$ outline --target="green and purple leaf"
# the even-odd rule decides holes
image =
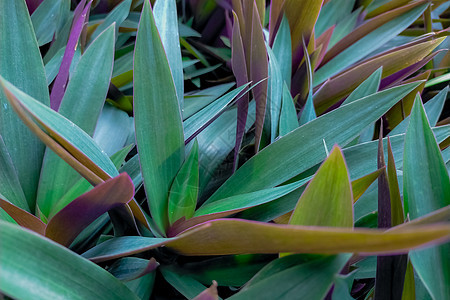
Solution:
[[[137,146],[139,153],[139,157],[151,214],[157,226],[161,232],[165,231],[169,225],[168,218],[168,198],[170,186],[181,166],[184,159],[184,140],[181,113],[179,107],[178,100],[170,68],[155,22],[149,1],[145,0],[137,34],[134,58],[134,110]]]
[[[404,162],[403,170],[404,174],[403,184],[405,207],[410,219],[413,220],[450,204],[450,180],[438,145],[431,129],[421,101],[419,96],[415,101],[405,139]],[[448,254],[450,252],[449,243],[435,247],[411,252],[411,261],[417,273],[430,294],[436,299],[445,298],[450,292],[450,288],[447,283],[450,279],[450,260]]]

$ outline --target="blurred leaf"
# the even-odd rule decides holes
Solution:
[[[142,12],[136,41],[134,63],[134,109],[137,144],[148,201],[152,217],[160,231],[164,232],[168,224],[168,193],[171,184],[182,164],[184,157],[184,143],[182,121],[175,88],[170,69],[158,32],[149,2],[145,1]]]
[[[333,34],[329,42],[327,49],[330,49],[340,41],[347,36],[352,33],[357,24],[357,23],[362,11],[362,7],[360,7],[349,15],[338,22],[333,32]],[[321,61],[317,63],[320,65]]]
[[[314,96],[314,101],[317,113],[321,114],[329,107],[347,95],[362,82],[367,78],[361,76],[361,74],[371,74],[382,65],[383,67],[382,79],[415,63],[420,61],[426,56],[444,40],[443,38],[433,40],[417,43],[393,49],[364,61],[334,77],[325,83],[317,92]]]
[[[72,60],[77,47],[78,41],[81,35],[82,30],[85,24],[86,19],[92,2],[91,0],[84,8],[81,14],[78,18],[74,19],[74,23],[70,33],[68,42],[67,43],[62,61],[58,74],[56,77],[50,96],[50,104],[51,108],[57,111],[59,110],[60,104],[64,95],[67,82],[69,78],[69,71]],[[78,7],[81,7],[81,2]]]
[[[180,111],[183,111],[184,83],[181,51],[179,39],[178,24],[177,9],[175,0],[157,0],[153,8],[155,21],[166,55],[168,61],[177,95]]]
[[[107,93],[111,76],[114,53],[114,25],[111,25],[94,41],[81,58],[68,84],[66,91],[59,108],[59,113],[78,126],[87,134],[92,135],[95,127]],[[55,204],[75,183],[80,177],[70,166],[49,149],[45,154],[42,167],[37,197],[37,206],[40,213],[47,217]],[[103,59],[98,59],[99,55]]]
[[[19,299],[56,299],[62,297],[73,299],[138,299],[133,293],[118,280],[102,268],[77,255],[71,251],[41,236],[19,227],[19,226],[0,221],[0,234],[2,238],[0,245],[0,260],[2,267],[0,274],[0,290],[8,296]]]
[[[450,73],[447,73],[432,79],[428,81],[427,82],[425,85],[426,88],[429,87],[445,82],[450,80]]]
[[[276,35],[274,41],[272,48],[274,54],[278,63],[280,70],[282,78],[289,88],[291,84],[292,62],[291,38],[289,24],[287,19],[284,15]],[[275,6],[272,2],[271,7]],[[270,58],[269,61],[270,64]]]
[[[216,192],[207,202],[212,202],[229,196],[275,186],[295,176],[321,162],[326,156],[323,146],[323,139],[328,144],[345,144],[355,137],[361,130],[384,114],[389,108],[410,91],[417,86],[417,83],[402,86],[380,92],[339,108],[327,114],[304,125],[270,145],[263,151],[249,160],[231,177]],[[297,147],[301,136],[302,148]],[[246,184],[241,184],[244,179]],[[310,128],[315,128],[312,132]]]
[[[279,134],[279,138],[285,135],[298,128],[299,124],[295,107],[291,94],[285,81],[283,85],[282,102],[280,115]]]
[[[347,255],[330,256],[310,261],[305,263],[292,266],[274,273],[250,285],[240,292],[227,299],[229,299],[298,299],[315,299],[319,300],[324,298],[332,285],[334,275],[342,269],[351,255]],[[282,260],[289,257],[277,259]]]
[[[172,224],[180,218],[190,219],[194,214],[197,203],[198,190],[199,184],[198,148],[198,143],[195,139],[192,148],[176,176],[172,184],[169,192],[168,207],[168,211],[169,223]]]
[[[343,155],[342,151],[339,147],[335,146],[327,158],[316,173],[314,177],[308,185],[300,198],[290,218],[289,224],[293,225],[316,226],[343,227],[353,227],[353,196],[348,172]]]
[[[58,27],[58,22],[62,15],[61,11],[70,11],[70,1],[66,0],[57,1],[53,0],[44,0],[38,7],[31,16],[31,21],[32,21],[38,44],[41,46],[51,42]]]
[[[422,104],[419,97],[415,102],[412,110],[411,117],[405,139],[404,164],[403,170],[404,174],[404,193],[405,209],[411,220],[419,217],[450,204],[450,180],[438,146],[430,127]],[[450,246],[448,243],[437,247],[411,252],[411,261],[416,271],[434,299],[445,298],[450,292],[450,287],[446,284],[450,279],[450,260],[448,256],[450,252]]]
[[[76,237],[84,228],[103,214],[116,207],[127,203],[131,200],[134,194],[134,187],[131,180],[127,174],[121,174],[116,177],[106,181],[98,185],[93,189],[74,200],[52,217],[49,221],[45,232],[45,236],[67,247],[71,244]]]
[[[49,98],[44,69],[38,46],[25,1],[6,0],[0,2],[0,53],[0,75],[25,92],[38,99],[45,105],[49,105]],[[6,98],[4,92],[0,90],[0,130],[2,137],[10,156],[29,207],[34,212],[37,185],[45,147],[26,127],[16,116]]]
[[[132,0],[123,0],[116,6],[114,8],[98,26],[95,30],[90,37],[91,41],[95,40],[104,30],[108,28],[115,22],[115,39],[118,35],[118,30],[123,21],[126,19],[129,13]]]
[[[219,299],[218,296],[217,286],[217,282],[215,281],[213,281],[212,285],[208,288],[206,289],[194,298],[194,300],[215,300]]]
[[[338,73],[369,54],[400,33],[422,14],[425,9],[429,5],[427,1],[419,1],[386,13],[362,25],[361,26],[339,42],[331,49],[327,53],[322,61],[322,65],[315,74],[314,87],[323,82],[328,78]]]

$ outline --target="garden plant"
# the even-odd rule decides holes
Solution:
[[[29,0],[0,0],[0,299],[10,299],[352,299],[450,299],[450,116],[447,98],[450,75],[450,29],[450,2],[439,0]]]

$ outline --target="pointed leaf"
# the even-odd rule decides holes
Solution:
[[[49,98],[43,64],[27,7],[24,0],[6,0],[0,2],[0,75],[46,105],[49,105]],[[37,185],[45,147],[26,127],[17,117],[8,102],[4,93],[0,90],[0,132],[10,155],[29,207],[34,210]]]
[[[172,76],[175,87],[180,109],[183,112],[184,87],[183,70],[180,44],[179,40],[178,23],[176,0],[158,0],[154,5],[154,10],[155,22],[163,45],[166,53]]]
[[[347,104],[359,99],[375,93],[378,91],[380,84],[382,73],[383,67],[380,67],[374,72],[355,89],[346,99],[342,104],[343,105]]]
[[[244,164],[239,170],[224,183],[208,201],[213,201],[237,194],[275,186],[295,176],[319,163],[327,156],[323,148],[323,139],[329,144],[345,144],[352,139],[364,128],[376,120],[398,101],[419,84],[405,85],[371,95],[335,110],[302,126],[291,133],[271,144]],[[245,185],[241,184],[243,180],[247,181]],[[273,176],[275,171],[278,176]],[[342,124],[336,127],[335,124]]]
[[[152,217],[160,230],[164,231],[168,225],[168,193],[171,184],[182,164],[184,156],[184,143],[182,122],[176,92],[169,65],[155,22],[150,6],[149,1],[145,0],[139,25],[135,49],[134,62],[134,109],[136,133],[136,138],[145,186]]]
[[[181,167],[173,182],[169,192],[168,209],[169,223],[172,224],[180,218],[190,219],[194,214],[197,202],[199,179],[198,150],[198,142],[195,140],[191,150],[185,161]]]
[[[284,15],[276,35],[272,48],[274,54],[278,63],[280,69],[281,75],[284,81],[290,88],[291,82],[292,65],[291,38],[289,24],[287,19]],[[272,2],[271,7],[275,6]]]
[[[124,0],[116,6],[111,11],[106,17],[103,21],[95,30],[90,37],[91,41],[95,40],[104,30],[108,28],[115,22],[115,36],[117,37],[118,30],[123,21],[126,19],[129,14],[131,4],[133,0]]]
[[[412,110],[411,117],[405,139],[404,164],[403,170],[404,174],[403,184],[404,192],[405,209],[409,214],[410,219],[414,219],[450,204],[450,180],[436,140],[429,125],[422,103],[418,97],[415,102]],[[448,256],[450,245],[446,244],[438,247],[411,252],[411,260],[416,271],[430,294],[437,299],[446,297],[450,292],[450,287],[446,284],[450,279],[450,260]]]
[[[292,97],[286,83],[284,83],[283,86],[282,103],[280,115],[279,134],[277,134],[281,137],[285,135],[298,128],[299,124],[293,98]]]
[[[269,111],[270,121],[270,139],[272,143],[277,136],[282,98],[283,80],[279,64],[277,59],[274,53],[266,43],[266,48],[268,55],[269,59],[268,80],[268,86],[267,107]]]
[[[301,125],[305,124],[315,119],[316,117],[313,100],[313,72],[310,59],[307,48],[305,42],[305,40],[302,40],[303,44],[303,49],[306,67],[307,76],[308,90],[309,90],[307,99],[300,116],[299,123]]]
[[[294,210],[290,219],[289,224],[294,225],[339,227],[353,227],[353,198],[350,180],[347,168],[341,149],[335,146],[328,157],[316,173],[314,177],[308,185],[299,200]]]
[[[352,180],[352,184],[353,202],[356,202],[369,187],[380,175],[383,172],[384,168],[381,168],[367,175],[353,181]]]
[[[2,268],[0,275],[0,289],[2,293],[17,299],[55,299],[63,297],[73,299],[87,299],[91,298],[100,299],[139,299],[125,285],[102,268],[50,240],[15,225],[0,221],[0,234],[2,238],[0,245],[0,261]]]

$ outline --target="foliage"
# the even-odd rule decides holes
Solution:
[[[8,299],[254,299],[448,299],[449,292],[450,130],[447,99],[450,64],[447,52],[450,2],[435,0],[400,1],[312,0],[240,0],[122,0],[1,0],[0,11],[0,295]]]

